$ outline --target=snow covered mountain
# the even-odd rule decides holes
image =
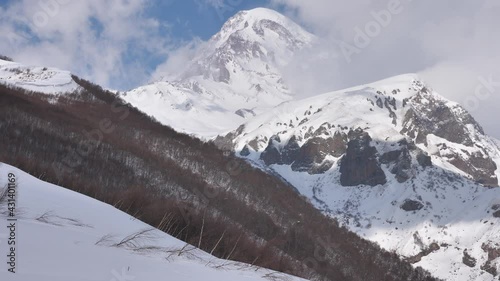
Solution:
[[[268,9],[259,8],[253,10],[240,12],[226,22],[221,31],[211,38],[198,52],[191,63],[177,73],[168,75],[174,77],[172,81],[160,81],[122,94],[125,100],[161,122],[178,130],[205,138],[210,138],[222,133],[233,130],[250,118],[285,101],[292,100],[293,96],[279,70],[290,61],[294,53],[313,44],[315,37],[281,14]]]
[[[407,262],[403,262],[396,254],[385,251],[376,245],[339,226],[337,222],[327,217],[301,196],[294,187],[272,174],[254,168],[246,161],[206,143],[161,125],[119,99],[117,95],[87,81],[73,77],[82,88],[78,92],[52,99],[52,95],[27,92],[22,89],[0,86],[0,144],[0,162],[12,164],[36,176],[111,204],[117,208],[171,235],[225,259],[232,259],[315,280],[345,280],[430,281],[437,280],[420,268],[414,268]],[[58,211],[58,206],[67,204],[81,211],[73,200],[57,197],[53,191],[43,198],[26,202],[19,210],[34,208],[42,204],[44,209]],[[108,213],[86,211],[75,216],[69,211],[56,214],[61,217],[82,220],[98,229],[103,225],[93,221]],[[29,255],[32,250],[37,258],[46,249],[29,245],[22,254]],[[100,239],[114,228],[113,220],[95,236]],[[43,210],[39,216],[29,216],[45,221],[55,218]],[[71,241],[73,234],[79,242],[80,232],[67,232],[63,241]],[[21,192],[20,203],[31,194],[38,193],[28,188],[28,194]],[[131,235],[118,229],[118,239]],[[78,268],[79,263],[73,264],[67,259],[67,268]],[[93,229],[85,229],[86,234],[93,234]],[[42,267],[40,273],[47,272],[47,267]],[[54,253],[64,253],[60,248]],[[116,223],[127,224],[120,219]],[[87,219],[87,213],[93,217]]]
[[[266,9],[239,12],[225,24],[222,30],[201,47],[192,62],[175,74],[169,74],[174,80],[157,82],[120,94],[121,98],[162,123],[182,132],[206,139],[213,139],[219,147],[233,151],[258,167],[289,182],[319,209],[330,215],[359,235],[397,253],[413,263],[446,280],[491,280],[500,273],[500,190],[499,186],[500,142],[485,135],[480,125],[461,106],[442,97],[412,73],[369,84],[297,101],[279,71],[289,62],[294,53],[314,44],[315,37],[279,13]],[[69,72],[35,67],[26,67],[12,62],[0,61],[0,82],[46,93],[70,92],[78,89]],[[104,236],[108,227],[97,233]]]
[[[500,140],[499,140],[495,138],[492,139],[499,149],[500,149]]]
[[[118,210],[111,206],[61,187],[43,182],[11,166],[0,163],[0,185],[3,189],[8,183],[7,175],[12,174],[17,184],[16,191],[17,200],[15,216],[17,219],[15,233],[17,266],[15,274],[7,271],[9,267],[4,263],[0,270],[0,280],[75,281],[100,280],[104,281],[115,280],[147,280],[156,281],[166,278],[179,281],[195,280],[220,281],[246,280],[250,281],[277,280],[305,280],[299,278],[243,264],[218,259],[168,235]],[[6,241],[10,236],[10,230],[3,225],[0,229],[0,252],[8,254]],[[2,211],[7,209],[3,200]],[[0,214],[4,222],[4,214]]]
[[[402,75],[371,84],[317,96],[303,100],[287,102],[268,112],[254,118],[223,138],[216,139],[219,145],[232,148],[243,157],[259,166],[277,173],[291,183],[317,206],[363,237],[378,243],[386,249],[395,251],[412,262],[428,270],[437,277],[449,280],[489,280],[500,271],[500,190],[498,186],[500,152],[492,139],[485,135],[480,125],[459,105],[445,99],[428,87],[415,75]]]
[[[53,68],[32,66],[28,66],[13,62],[0,59],[0,83],[16,86],[27,90],[40,92],[48,94],[54,94],[74,92],[80,86],[73,80],[70,72]]]

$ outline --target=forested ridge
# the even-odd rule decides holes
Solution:
[[[435,280],[420,268],[416,269],[399,258],[395,253],[390,253],[350,232],[322,214],[285,182],[256,168],[229,152],[220,150],[213,143],[206,143],[163,126],[122,101],[114,94],[86,81],[73,77],[82,89],[74,93],[57,96],[45,95],[0,84],[0,161],[20,168],[43,180],[66,187],[110,204],[172,235],[219,257],[261,266],[315,280]]]

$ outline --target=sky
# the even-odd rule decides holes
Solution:
[[[428,84],[442,95],[461,104],[473,114],[491,135],[500,138],[500,127],[495,124],[499,118],[500,90],[500,0],[457,1],[453,0],[358,0],[354,1],[332,0],[170,0],[163,1],[129,0],[0,0],[0,53],[23,63],[51,66],[70,70],[76,74],[109,88],[125,90],[150,82],[158,73],[158,67],[172,61],[179,65],[186,64],[190,48],[214,35],[228,18],[241,10],[259,7],[269,7],[287,15],[320,38],[313,50],[297,55],[284,74],[288,81],[298,81],[293,87],[299,94],[312,95],[370,82],[404,73],[418,73]]]
[[[169,0],[157,1],[135,0],[0,0],[0,54],[11,57],[17,61],[30,64],[52,66],[71,71],[78,75],[110,88],[121,90],[126,90],[147,83],[155,71],[156,67],[168,59],[171,52],[196,40],[207,40],[218,31],[227,19],[239,11],[267,5],[268,1],[260,0],[247,1],[237,0],[224,1],[212,0]]]

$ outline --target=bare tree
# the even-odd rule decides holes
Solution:
[[[213,253],[222,240],[226,232],[226,229],[222,234],[220,238],[217,242],[215,246],[213,248],[210,253],[210,255],[213,255]]]
[[[206,211],[205,209],[203,216],[201,230],[199,239],[198,244],[198,248],[201,248],[201,245],[203,234],[204,229],[205,225],[205,219]]]

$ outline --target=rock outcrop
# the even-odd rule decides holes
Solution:
[[[364,132],[361,130],[358,130],[349,132],[349,137],[350,141],[348,143],[346,153],[342,158],[340,165],[340,172],[341,174],[340,181],[343,186],[353,186],[364,185],[375,186],[381,184],[385,184],[387,181],[385,174],[381,168],[378,160],[377,149],[370,144],[372,140],[368,133]]]
[[[401,133],[407,135],[418,144],[423,144],[428,146],[428,136],[432,135],[445,140],[441,143],[437,144],[439,148],[439,156],[443,157],[450,163],[467,174],[471,175],[472,179],[484,185],[493,187],[498,186],[498,179],[495,174],[497,167],[495,163],[491,158],[483,147],[477,145],[478,140],[478,136],[483,136],[484,132],[482,128],[467,111],[457,104],[453,104],[440,98],[424,86],[420,91],[410,99],[405,102],[405,106],[409,106],[403,121],[403,128]],[[454,149],[448,146],[444,141],[471,147],[470,151],[460,149]],[[419,162],[428,164],[427,160],[420,158]]]
[[[477,262],[477,259],[471,256],[467,251],[468,250],[464,250],[463,255],[462,262],[467,266],[472,268],[476,266]]]
[[[408,199],[406,199],[401,206],[401,209],[408,212],[421,210],[424,206],[424,205],[422,202],[414,200]]]
[[[320,174],[326,172],[332,167],[334,162],[327,160],[328,155],[337,158],[341,156],[346,152],[347,146],[347,135],[336,131],[333,136],[327,137],[319,137],[320,133],[315,134],[302,145],[300,145],[297,136],[292,136],[284,146],[278,136],[274,136],[270,139],[266,148],[261,154],[260,158],[267,165],[277,164],[282,165],[291,165],[292,171],[306,172],[313,174]]]

